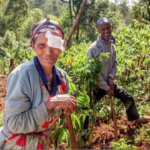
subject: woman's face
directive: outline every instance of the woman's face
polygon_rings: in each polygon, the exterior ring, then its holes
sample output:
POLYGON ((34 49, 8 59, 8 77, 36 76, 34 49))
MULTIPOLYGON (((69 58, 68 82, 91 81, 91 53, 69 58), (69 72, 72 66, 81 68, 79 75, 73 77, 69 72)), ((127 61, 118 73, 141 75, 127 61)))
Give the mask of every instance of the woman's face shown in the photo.
POLYGON ((112 27, 111 29, 111 24, 109 22, 105 22, 101 24, 98 28, 99 33, 100 33, 102 38, 104 39, 102 40, 109 41, 111 37, 112 27))
POLYGON ((34 50, 40 62, 40 64, 44 67, 53 67, 51 66, 55 65, 56 62, 61 52, 59 49, 51 47, 48 44, 48 38, 46 37, 46 33, 44 32, 45 33, 40 33, 37 37, 35 43, 33 45, 34 50))

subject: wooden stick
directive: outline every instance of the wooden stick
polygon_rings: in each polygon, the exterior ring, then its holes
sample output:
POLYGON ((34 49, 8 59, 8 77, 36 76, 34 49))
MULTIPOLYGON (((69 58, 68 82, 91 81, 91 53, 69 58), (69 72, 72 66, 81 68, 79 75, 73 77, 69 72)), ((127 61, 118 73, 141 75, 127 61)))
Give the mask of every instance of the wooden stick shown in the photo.
POLYGON ((116 142, 118 139, 118 133, 117 122, 115 110, 113 106, 113 98, 111 96, 110 100, 111 104, 111 110, 114 124, 114 138, 116 142))
POLYGON ((78 27, 79 23, 82 13, 83 12, 87 2, 87 0, 83 0, 80 6, 80 8, 74 22, 71 28, 70 29, 69 33, 67 34, 67 38, 64 43, 64 46, 67 51, 69 48, 70 43, 72 36, 75 31, 76 28, 78 27))
POLYGON ((76 140, 73 128, 71 117, 71 115, 67 116, 66 117, 66 121, 69 132, 70 136, 71 143, 72 149, 78 149, 78 144, 76 140))

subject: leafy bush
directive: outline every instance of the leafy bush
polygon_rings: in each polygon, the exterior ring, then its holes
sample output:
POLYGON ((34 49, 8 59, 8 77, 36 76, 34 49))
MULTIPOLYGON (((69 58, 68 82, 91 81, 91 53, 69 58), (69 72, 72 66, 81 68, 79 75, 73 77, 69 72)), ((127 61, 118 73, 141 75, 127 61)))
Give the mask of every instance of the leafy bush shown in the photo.
POLYGON ((149 29, 150 27, 145 25, 145 26, 139 24, 141 23, 137 22, 133 22, 135 23, 130 25, 132 26, 119 28, 116 36, 117 40, 116 39, 117 43, 116 45, 117 49, 118 72, 118 83, 124 87, 124 88, 135 96, 140 99, 144 98, 148 98, 150 95, 149 88, 150 78, 149 74, 150 68, 149 70, 150 54, 150 34, 149 29))
POLYGON ((137 149, 136 146, 129 144, 128 144, 130 141, 124 138, 120 138, 119 141, 113 143, 113 149, 116 150, 136 150, 137 149))
POLYGON ((150 145, 150 131, 149 126, 150 124, 145 124, 147 125, 142 126, 142 128, 138 130, 135 136, 135 141, 137 145, 142 145, 140 144, 146 143, 150 145))
POLYGON ((2 126, 3 122, 3 113, 0 113, 0 126, 2 126))

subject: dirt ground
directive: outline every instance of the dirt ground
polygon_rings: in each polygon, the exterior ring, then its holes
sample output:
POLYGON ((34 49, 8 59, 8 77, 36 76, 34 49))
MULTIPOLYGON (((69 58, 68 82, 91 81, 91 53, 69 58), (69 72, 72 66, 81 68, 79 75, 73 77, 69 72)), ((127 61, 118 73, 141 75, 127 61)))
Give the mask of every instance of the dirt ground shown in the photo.
POLYGON ((6 81, 7 77, 5 76, 0 75, 0 113, 4 111, 5 106, 5 102, 6 90, 6 81))
MULTIPOLYGON (((110 124, 103 123, 99 121, 99 123, 93 128, 92 133, 94 133, 89 136, 89 141, 91 141, 91 143, 89 147, 91 149, 108 149, 108 150, 112 149, 112 145, 114 141, 115 143, 114 133, 113 122, 110 124)), ((141 137, 141 141, 140 139, 136 144, 135 141, 135 135, 137 132, 141 136, 140 134, 142 126, 135 125, 134 122, 130 122, 125 118, 127 117, 124 117, 117 120, 118 137, 118 141, 120 138, 124 138, 129 140, 128 144, 132 145, 136 145, 138 149, 139 150, 143 149, 146 150, 150 150, 150 144, 143 140, 146 140, 141 137)), ((148 124, 144 124, 145 128, 145 129, 150 127, 150 123, 146 123, 148 124)), ((121 143, 119 144, 125 144, 123 143, 125 142, 121 143)), ((146 117, 150 117, 150 115, 146 117)))
MULTIPOLYGON (((112 149, 112 144, 114 141, 114 136, 113 121, 111 124, 105 123, 100 120, 98 120, 96 125, 92 127, 92 131, 90 135, 88 136, 87 140, 88 140, 90 144, 87 148, 92 149, 112 149)), ((135 125, 134 124, 134 123, 127 121, 128 120, 124 117, 117 120, 118 133, 118 138, 127 138, 131 141, 131 145, 134 144, 134 135, 136 131, 137 133, 137 129, 138 127, 140 132, 140 128, 135 125)), ((0 113, 4 112, 5 105, 6 87, 6 81, 7 77, 5 76, 0 75, 0 113)), ((141 149, 148 150, 150 149, 150 144, 148 144, 142 139, 136 144, 136 147, 137 145, 139 150, 141 149)), ((149 123, 145 125, 148 126, 145 128, 149 128, 150 124, 150 121, 149 123)), ((150 113, 146 116, 150 118, 150 113)))

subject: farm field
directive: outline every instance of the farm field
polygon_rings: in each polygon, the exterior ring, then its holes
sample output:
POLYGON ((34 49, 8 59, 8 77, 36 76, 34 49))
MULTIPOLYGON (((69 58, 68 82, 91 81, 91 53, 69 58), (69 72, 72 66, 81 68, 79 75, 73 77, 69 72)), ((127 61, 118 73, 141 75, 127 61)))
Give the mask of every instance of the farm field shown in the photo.
MULTIPOLYGON (((59 23, 64 30, 64 49, 58 59, 56 66, 63 69, 67 73, 70 87, 69 90, 69 94, 74 96, 77 100, 78 106, 75 112, 71 114, 74 133, 79 145, 79 149, 122 150, 150 150, 150 0, 145 0, 133 1, 132 6, 128 2, 130 1, 120 0, 114 2, 109 0, 25 0, 20 1, 0 0, 0 128, 3 124, 2 118, 5 111, 5 99, 7 90, 6 85, 7 77, 11 71, 21 64, 33 59, 35 54, 33 48, 31 46, 31 28, 34 23, 46 18, 51 19, 59 23), (102 17, 108 18, 111 24, 110 29, 113 31, 109 37, 113 42, 116 52, 117 71, 114 83, 126 91, 134 97, 136 106, 140 117, 145 117, 148 121, 140 125, 134 121, 128 121, 127 119, 126 108, 129 108, 130 102, 124 105, 121 101, 113 97, 112 99, 113 105, 113 109, 108 95, 97 101, 95 99, 95 91, 98 81, 102 79, 99 73, 103 70, 104 66, 103 60, 108 61, 112 59, 112 53, 102 53, 94 59, 89 59, 87 56, 87 51, 92 43, 100 36, 102 37, 97 27, 97 20, 102 17), (114 116, 115 116, 117 122, 114 126, 114 116), (88 117, 88 124, 86 118, 88 117), (115 114, 113 111, 114 107, 115 114), (85 127, 87 125, 87 130, 85 127)), ((52 131, 52 142, 55 149, 66 149, 71 148, 71 138, 65 120, 65 115, 62 115, 62 117, 56 124, 56 130, 52 131)), ((40 126, 42 124, 37 123, 36 126, 40 126)), ((22 126, 26 126, 25 124, 21 124, 22 126)), ((107 78, 106 83, 107 83, 109 78, 107 78)))
MULTIPOLYGON (((149 136, 149 130, 150 122, 139 127, 140 126, 136 125, 132 122, 127 121, 126 117, 125 116, 118 119, 117 118, 118 136, 119 142, 116 142, 114 143, 115 140, 114 135, 113 120, 106 121, 102 118, 97 118, 96 123, 96 124, 91 127, 91 130, 86 139, 86 141, 84 147, 86 147, 88 149, 110 149, 113 147, 118 150, 117 146, 120 149, 137 149, 141 150, 142 149, 146 150, 150 149, 149 136), (147 142, 145 139, 146 134, 148 137, 147 142), (148 132, 143 134, 143 130, 148 132), (136 143, 135 139, 138 139, 138 142, 136 143)), ((4 111, 5 105, 6 88, 6 84, 7 76, 1 75, 0 76, 0 88, 1 86, 0 93, 0 126, 2 126, 2 116, 4 111)), ((146 116, 150 121, 150 112, 146 114, 146 116)), ((65 149, 67 146, 68 145, 63 145, 65 146, 60 147, 65 149)))

